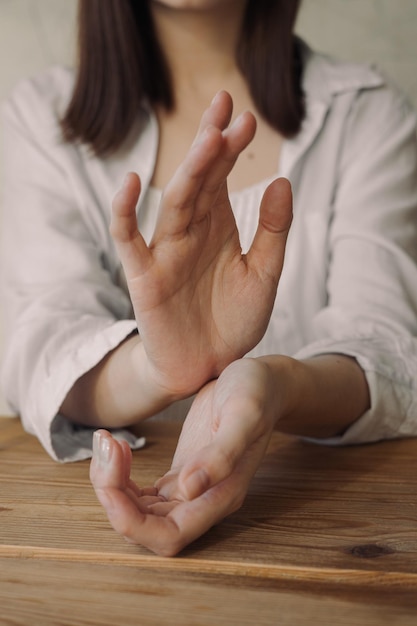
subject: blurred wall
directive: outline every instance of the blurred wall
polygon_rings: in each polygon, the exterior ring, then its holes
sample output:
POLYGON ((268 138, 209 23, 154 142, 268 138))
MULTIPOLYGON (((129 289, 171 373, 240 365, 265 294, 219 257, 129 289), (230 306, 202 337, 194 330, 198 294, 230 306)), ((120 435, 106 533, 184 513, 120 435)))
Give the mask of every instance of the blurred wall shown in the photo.
MULTIPOLYGON (((297 30, 313 47, 348 60, 374 62, 399 86, 406 92, 417 108, 417 0, 305 0, 299 17, 297 30)), ((14 84, 22 77, 38 72, 48 65, 58 63, 72 64, 74 49, 74 29, 77 0, 0 0, 0 100, 7 96, 14 84)), ((7 414, 7 407, 0 396, 0 414, 7 414)), ((1 171, 0 167, 0 192, 1 188, 1 171)), ((1 341, 1 326, 0 322, 0 345, 1 341)))

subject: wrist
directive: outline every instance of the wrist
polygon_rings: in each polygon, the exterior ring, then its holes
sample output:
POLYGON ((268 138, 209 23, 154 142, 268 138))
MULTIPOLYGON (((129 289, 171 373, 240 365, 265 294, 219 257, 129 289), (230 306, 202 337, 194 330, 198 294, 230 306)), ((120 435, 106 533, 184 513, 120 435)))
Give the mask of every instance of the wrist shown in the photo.
POLYGON ((370 396, 365 374, 354 358, 341 354, 329 353, 302 360, 297 360, 289 357, 275 356, 262 357, 262 361, 270 367, 276 384, 274 401, 277 408, 275 424, 281 431, 307 437, 326 438, 339 436, 370 407, 370 396))
POLYGON ((271 396, 271 403, 274 413, 275 427, 279 421, 286 421, 296 409, 297 401, 297 395, 299 394, 300 386, 298 382, 300 379, 300 362, 290 357, 281 355, 267 355, 256 358, 268 369, 269 385, 271 396))
POLYGON ((159 380, 155 369, 152 365, 148 357, 143 343, 138 336, 132 346, 131 355, 131 364, 140 384, 143 404, 152 407, 150 412, 154 414, 162 410, 174 402, 184 398, 182 396, 172 391, 159 380))

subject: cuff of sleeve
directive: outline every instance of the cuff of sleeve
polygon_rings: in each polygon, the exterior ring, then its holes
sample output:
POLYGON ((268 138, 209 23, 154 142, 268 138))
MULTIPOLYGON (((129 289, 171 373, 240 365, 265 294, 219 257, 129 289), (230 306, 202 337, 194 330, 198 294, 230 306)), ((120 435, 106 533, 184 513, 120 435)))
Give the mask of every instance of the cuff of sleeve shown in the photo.
MULTIPOLYGON (((50 431, 50 435, 53 448, 53 457, 60 462, 64 463, 77 461, 91 458, 92 454, 92 444, 93 434, 96 429, 82 426, 71 422, 59 413, 52 420, 50 431)), ((125 440, 133 451, 144 447, 146 442, 144 437, 137 438, 133 433, 125 429, 112 429, 111 431, 114 438, 120 441, 125 440)))
MULTIPOLYGON (((36 406, 26 407, 24 424, 27 429, 38 437, 44 448, 53 459, 62 462, 74 461, 92 457, 92 434, 94 429, 79 426, 72 423, 59 413, 60 407, 67 394, 78 379, 101 361, 109 352, 115 348, 137 328, 134 320, 111 321, 103 319, 99 329, 97 320, 92 320, 90 325, 84 323, 83 337, 77 335, 77 345, 71 353, 64 355, 49 368, 49 374, 42 382, 43 389, 41 393, 31 395, 36 398, 36 406)), ((115 436, 125 438, 133 449, 142 447, 144 443, 142 439, 137 440, 130 432, 123 429, 115 432, 115 436)))
POLYGON ((390 439, 417 435, 417 398, 415 386, 417 378, 413 379, 410 372, 404 368, 404 357, 389 351, 383 341, 374 338, 349 341, 331 342, 325 339, 300 350, 293 358, 304 359, 325 354, 341 354, 355 358, 364 372, 369 388, 371 403, 371 407, 341 435, 336 437, 319 439, 313 438, 305 438, 306 440, 325 445, 336 446, 370 443, 386 439, 390 439))

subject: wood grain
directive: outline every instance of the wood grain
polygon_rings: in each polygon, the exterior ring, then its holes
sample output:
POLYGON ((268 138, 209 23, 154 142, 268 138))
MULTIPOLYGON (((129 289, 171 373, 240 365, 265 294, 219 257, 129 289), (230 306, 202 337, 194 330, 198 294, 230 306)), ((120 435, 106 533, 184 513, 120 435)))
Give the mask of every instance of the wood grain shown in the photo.
POLYGON ((275 581, 261 581, 244 575, 232 578, 195 573, 176 572, 175 576, 155 568, 150 572, 139 567, 131 568, 118 565, 109 568, 100 564, 86 563, 7 560, 0 559, 0 591, 1 625, 26 626, 30 624, 77 626, 81 625, 124 626, 172 624, 176 626, 231 626, 270 626, 310 626, 316 623, 325 626, 415 626, 415 593, 397 590, 385 595, 377 594, 371 589, 353 593, 351 589, 341 586, 337 589, 305 584, 293 585, 275 581))
MULTIPOLYGON (((158 557, 140 547, 129 545, 111 529, 95 497, 88 478, 89 462, 61 465, 51 461, 35 439, 23 432, 18 420, 0 420, 0 624, 168 624, 287 624, 292 626, 316 623, 348 626, 415 625, 417 621, 417 496, 416 477, 417 439, 340 449, 324 448, 276 433, 242 509, 218 525, 172 560, 158 557)), ((133 468, 136 481, 149 485, 169 467, 179 431, 178 424, 148 423, 140 428, 147 438, 146 448, 134 454, 133 468)))
MULTIPOLYGON (((417 490, 415 472, 417 441, 407 440, 343 449, 327 449, 276 434, 264 463, 255 478, 244 506, 184 551, 183 557, 211 559, 218 561, 257 562, 261 553, 263 565, 287 565, 304 567, 417 574, 417 490)), ((60 466, 48 458, 35 439, 22 433, 18 424, 4 438, 0 430, 0 543, 5 545, 77 550, 83 552, 105 552, 123 555, 148 555, 146 550, 126 543, 113 532, 96 500, 88 479, 88 462, 60 466)), ((134 454, 134 475, 141 484, 150 484, 167 469, 174 449, 178 426, 151 425, 144 428, 149 446, 134 454)))

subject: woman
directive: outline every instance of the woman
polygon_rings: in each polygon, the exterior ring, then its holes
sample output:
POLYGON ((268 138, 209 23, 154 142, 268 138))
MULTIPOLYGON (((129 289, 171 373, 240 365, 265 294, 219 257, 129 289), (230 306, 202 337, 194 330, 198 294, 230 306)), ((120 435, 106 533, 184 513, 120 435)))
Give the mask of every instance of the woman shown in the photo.
POLYGON ((184 401, 194 395, 170 472, 153 487, 140 490, 129 478, 130 449, 101 429, 97 432, 90 477, 116 531, 162 554, 174 554, 241 504, 274 428, 331 443, 353 443, 417 434, 416 382, 417 270, 417 197, 415 117, 401 97, 387 88, 382 78, 370 69, 343 65, 315 54, 292 35, 298 3, 248 0, 152 0, 144 2, 80 2, 80 63, 74 86, 72 74, 57 70, 20 86, 6 108, 8 171, 6 197, 8 230, 22 245, 4 245, 10 267, 8 303, 14 326, 3 370, 5 385, 27 428, 38 435, 49 452, 64 461, 88 455, 90 428, 121 428, 161 412, 185 414, 184 401), (114 199, 110 239, 107 229, 110 200, 123 175, 132 170, 114 199), (291 193, 286 178, 292 185, 295 212, 282 265, 291 215, 291 193))

